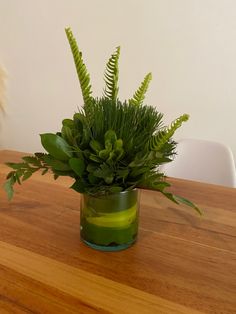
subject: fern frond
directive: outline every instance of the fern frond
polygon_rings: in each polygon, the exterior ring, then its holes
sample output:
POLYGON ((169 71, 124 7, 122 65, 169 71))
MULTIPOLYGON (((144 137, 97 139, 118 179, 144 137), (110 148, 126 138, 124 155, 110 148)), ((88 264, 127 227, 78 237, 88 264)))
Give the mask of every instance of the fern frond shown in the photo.
POLYGON ((152 136, 151 141, 150 139, 149 146, 150 150, 159 151, 170 139, 174 134, 176 130, 180 127, 181 127, 182 123, 187 121, 189 119, 189 115, 188 114, 184 114, 178 118, 171 123, 170 127, 167 128, 158 132, 156 135, 152 136))
POLYGON ((90 76, 84 63, 82 57, 82 53, 79 49, 76 41, 70 28, 66 28, 65 30, 68 41, 70 45, 71 50, 76 68, 77 73, 79 80, 83 98, 85 104, 86 103, 91 99, 91 93, 92 93, 91 89, 90 80, 90 76))
POLYGON ((143 81, 138 89, 134 94, 133 96, 129 101, 129 103, 136 105, 140 105, 142 104, 145 97, 145 95, 149 86, 149 84, 152 78, 152 74, 150 73, 148 73, 145 77, 143 81))
POLYGON ((115 53, 111 55, 111 56, 106 65, 106 68, 104 76, 105 86, 104 92, 104 96, 112 100, 116 100, 119 88, 118 87, 118 81, 119 75, 118 62, 120 54, 120 47, 117 47, 115 53))

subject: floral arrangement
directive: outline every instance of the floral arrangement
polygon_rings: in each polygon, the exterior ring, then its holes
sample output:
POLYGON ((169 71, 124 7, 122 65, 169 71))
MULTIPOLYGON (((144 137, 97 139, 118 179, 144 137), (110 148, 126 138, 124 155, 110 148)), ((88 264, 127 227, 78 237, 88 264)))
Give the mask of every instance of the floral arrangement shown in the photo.
POLYGON ((13 195, 13 187, 15 183, 20 184, 31 177, 34 172, 41 171, 43 175, 50 171, 56 180, 59 176, 68 176, 73 178, 74 182, 71 188, 80 193, 95 195, 103 195, 140 188, 157 190, 173 202, 186 204, 201 213, 198 207, 187 199, 173 194, 166 190, 170 185, 159 168, 163 163, 171 162, 175 155, 176 142, 172 138, 176 130, 190 118, 185 113, 172 122, 171 126, 164 126, 162 113, 158 112, 156 108, 144 104, 145 95, 152 77, 151 73, 147 74, 139 87, 130 99, 121 102, 118 97, 118 89, 120 47, 118 47, 107 62, 104 76, 105 86, 102 98, 93 97, 89 74, 83 60, 82 54, 70 28, 66 28, 66 34, 73 56, 83 98, 83 107, 70 118, 63 119, 61 129, 56 133, 41 134, 41 143, 47 153, 36 153, 32 156, 24 156, 21 163, 6 163, 12 170, 7 176, 5 188, 10 200, 13 195))

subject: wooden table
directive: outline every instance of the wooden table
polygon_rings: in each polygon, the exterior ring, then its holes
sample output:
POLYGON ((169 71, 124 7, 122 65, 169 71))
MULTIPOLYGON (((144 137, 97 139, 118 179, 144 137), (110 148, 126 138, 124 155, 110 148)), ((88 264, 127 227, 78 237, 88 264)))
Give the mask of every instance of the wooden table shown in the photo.
MULTIPOLYGON (((0 313, 121 313, 141 314, 162 313, 187 313, 236 313, 236 189, 226 188, 212 185, 173 179, 173 191, 194 201, 205 210, 204 218, 200 218, 189 208, 176 206, 156 192, 142 190, 140 232, 138 242, 128 250, 114 253, 96 251, 80 243, 79 226, 80 195, 66 188, 70 183, 67 178, 55 182, 48 177, 36 175, 22 186, 17 187, 14 200, 9 203, 2 189, 0 193, 0 313)), ((17 161, 22 154, 8 151, 0 151, 0 173, 1 185, 9 169, 1 163, 5 161, 17 161)))

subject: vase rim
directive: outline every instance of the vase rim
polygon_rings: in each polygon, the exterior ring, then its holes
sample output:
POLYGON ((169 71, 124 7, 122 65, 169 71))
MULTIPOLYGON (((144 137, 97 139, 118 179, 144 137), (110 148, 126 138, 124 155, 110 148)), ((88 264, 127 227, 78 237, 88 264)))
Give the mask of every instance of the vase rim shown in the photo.
POLYGON ((119 192, 104 194, 100 194, 100 195, 85 193, 80 193, 83 195, 87 195, 93 197, 101 196, 110 195, 127 194, 131 192, 138 191, 138 188, 133 188, 135 189, 127 190, 119 192))

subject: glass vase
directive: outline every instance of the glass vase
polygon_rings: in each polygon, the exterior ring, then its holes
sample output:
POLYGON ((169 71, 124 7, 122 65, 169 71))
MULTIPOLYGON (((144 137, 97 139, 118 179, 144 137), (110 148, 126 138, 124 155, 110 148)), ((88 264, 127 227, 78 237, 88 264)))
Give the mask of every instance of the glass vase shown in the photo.
POLYGON ((125 249, 131 246, 137 240, 138 226, 139 202, 138 191, 136 188, 134 190, 99 196, 94 196, 86 194, 81 194, 80 225, 81 240, 89 246, 95 249, 105 251, 117 251, 125 249))

